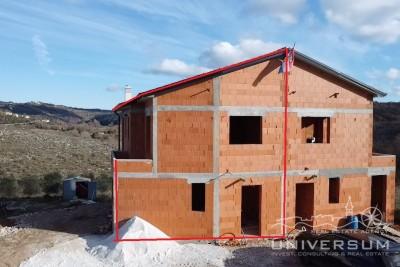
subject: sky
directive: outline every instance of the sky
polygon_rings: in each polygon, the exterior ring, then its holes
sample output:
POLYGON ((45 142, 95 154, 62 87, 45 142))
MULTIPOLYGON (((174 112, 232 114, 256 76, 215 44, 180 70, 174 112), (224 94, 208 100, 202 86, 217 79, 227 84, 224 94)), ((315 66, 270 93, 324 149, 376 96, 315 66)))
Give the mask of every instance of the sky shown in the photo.
POLYGON ((123 0, 101 0, 15 1, 1 0, 0 8, 0 101, 28 102, 37 101, 78 107, 110 109, 123 100, 125 84, 131 85, 134 94, 212 69, 272 51, 284 46, 292 47, 294 43, 296 49, 340 71, 350 75, 387 93, 387 97, 376 99, 380 101, 400 101, 400 1, 396 0, 252 0, 200 1, 160 0, 127 1, 123 0))

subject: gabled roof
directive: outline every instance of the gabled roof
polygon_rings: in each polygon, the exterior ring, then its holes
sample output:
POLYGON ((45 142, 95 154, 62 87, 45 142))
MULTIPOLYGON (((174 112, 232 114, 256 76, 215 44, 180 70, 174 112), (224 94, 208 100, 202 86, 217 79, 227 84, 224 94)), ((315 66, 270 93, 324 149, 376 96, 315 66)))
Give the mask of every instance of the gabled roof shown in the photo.
MULTIPOLYGON (((134 97, 115 106, 112 110, 114 112, 144 97, 149 96, 185 85, 203 79, 218 76, 244 68, 266 61, 276 58, 280 58, 284 57, 286 48, 285 47, 266 54, 265 54, 243 61, 197 75, 175 82, 146 91, 140 93, 134 97)), ((386 96, 386 93, 355 79, 324 64, 316 60, 301 53, 296 50, 295 55, 295 61, 297 60, 302 61, 320 70, 330 74, 341 80, 348 82, 357 87, 373 95, 374 97, 379 96, 386 96)))

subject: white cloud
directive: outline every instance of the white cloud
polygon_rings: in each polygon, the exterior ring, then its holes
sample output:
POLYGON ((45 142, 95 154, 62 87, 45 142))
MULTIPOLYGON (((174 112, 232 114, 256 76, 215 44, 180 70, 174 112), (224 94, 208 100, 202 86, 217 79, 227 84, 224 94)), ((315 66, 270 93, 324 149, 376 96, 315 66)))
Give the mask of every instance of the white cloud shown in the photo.
POLYGON ((391 68, 386 72, 386 76, 388 79, 393 81, 394 80, 400 79, 400 69, 395 68, 391 68))
POLYGON ((223 41, 217 43, 200 55, 199 59, 200 65, 188 64, 178 59, 171 59, 167 58, 162 60, 161 63, 155 66, 148 71, 153 74, 160 74, 180 76, 188 76, 197 74, 208 71, 212 68, 216 68, 238 62, 249 58, 267 53, 280 48, 284 45, 272 42, 267 42, 257 39, 243 39, 237 44, 233 44, 223 41))
POLYGON ((48 51, 46 44, 44 43, 39 35, 35 35, 32 37, 32 41, 33 49, 39 65, 46 70, 49 74, 53 75, 54 71, 49 68, 49 65, 52 60, 48 51))
POLYGON ((172 75, 181 76, 189 76, 197 74, 208 71, 210 70, 207 68, 191 64, 188 64, 178 59, 173 59, 165 58, 167 59, 163 59, 161 63, 154 67, 150 69, 149 73, 158 74, 172 75))
POLYGON ((239 43, 235 45, 228 42, 219 42, 214 45, 200 56, 200 60, 205 66, 212 67, 218 67, 230 64, 249 58, 270 52, 284 46, 280 44, 272 42, 265 42, 261 40, 257 39, 242 39, 239 43))
POLYGON ((322 5, 327 19, 332 22, 340 26, 346 30, 351 34, 356 36, 369 39, 377 42, 390 43, 396 42, 400 36, 400 1, 396 0, 387 0, 383 1, 369 0, 354 0, 350 1, 346 0, 337 0, 333 1, 327 0, 322 0, 322 5))
POLYGON ((278 1, 272 0, 252 0, 247 8, 252 14, 256 14, 261 15, 266 14, 279 20, 284 23, 291 24, 295 24, 298 20, 298 16, 301 11, 305 6, 307 0, 282 0, 278 1))

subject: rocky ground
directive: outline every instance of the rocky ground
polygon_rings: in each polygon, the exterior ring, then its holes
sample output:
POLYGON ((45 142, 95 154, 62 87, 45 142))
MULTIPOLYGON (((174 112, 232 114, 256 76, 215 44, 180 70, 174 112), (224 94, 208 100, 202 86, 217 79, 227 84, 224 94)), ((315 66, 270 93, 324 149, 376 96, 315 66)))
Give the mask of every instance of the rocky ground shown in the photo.
POLYGON ((111 174, 110 152, 116 147, 116 140, 115 135, 104 133, 112 128, 109 127, 83 128, 67 130, 49 129, 40 129, 28 124, 29 125, 0 125, 0 177, 7 177, 11 176, 20 179, 29 176, 39 177, 51 172, 57 171, 64 175, 72 174, 93 173, 97 175, 104 173, 111 174))

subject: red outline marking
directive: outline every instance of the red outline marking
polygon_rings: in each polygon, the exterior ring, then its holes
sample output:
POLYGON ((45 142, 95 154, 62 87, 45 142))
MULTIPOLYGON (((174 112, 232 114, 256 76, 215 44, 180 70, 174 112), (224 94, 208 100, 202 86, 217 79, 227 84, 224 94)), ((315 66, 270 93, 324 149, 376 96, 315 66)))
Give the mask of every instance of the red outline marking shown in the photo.
MULTIPOLYGON (((286 193, 287 169, 287 130, 288 108, 288 48, 285 48, 285 68, 284 77, 285 83, 284 106, 284 121, 283 160, 283 205, 282 203, 283 216, 282 235, 252 236, 246 236, 246 235, 234 237, 225 236, 215 237, 182 237, 160 238, 148 238, 126 239, 119 239, 118 206, 118 182, 117 159, 113 158, 114 177, 113 181, 114 185, 115 201, 114 200, 115 208, 115 237, 114 242, 139 241, 160 241, 183 240, 217 240, 240 239, 286 239, 286 200, 287 202, 286 193)), ((269 54, 235 64, 229 66, 196 76, 174 83, 148 91, 141 93, 132 99, 131 99, 116 106, 113 110, 117 109, 141 97, 158 91, 165 90, 169 88, 186 82, 213 74, 223 70, 244 64, 263 57, 269 55, 277 54, 284 49, 280 49, 269 54)))
POLYGON ((285 79, 284 108, 284 138, 283 143, 284 147, 283 154, 283 184, 284 182, 283 189, 283 206, 282 208, 283 212, 283 216, 282 235, 285 236, 286 234, 286 192, 287 170, 287 131, 288 109, 288 76, 288 48, 285 48, 285 70, 284 75, 285 79))
POLYGON ((117 161, 114 157, 113 160, 113 164, 114 178, 113 180, 114 186, 115 202, 114 200, 115 218, 115 223, 114 221, 115 227, 115 240, 113 241, 117 242, 120 241, 119 236, 119 231, 118 212, 118 183, 117 179, 118 179, 117 161))
POLYGON ((185 236, 181 237, 159 238, 136 238, 132 239, 128 238, 124 239, 120 239, 119 234, 118 208, 118 184, 117 159, 113 159, 114 173, 114 181, 115 202, 114 200, 115 206, 115 237, 114 242, 138 241, 167 241, 176 240, 174 241, 181 240, 218 240, 241 239, 283 239, 287 237, 284 235, 270 235, 262 236, 264 235, 256 236, 246 236, 246 235, 234 237, 227 236, 213 237, 189 237, 185 236))

